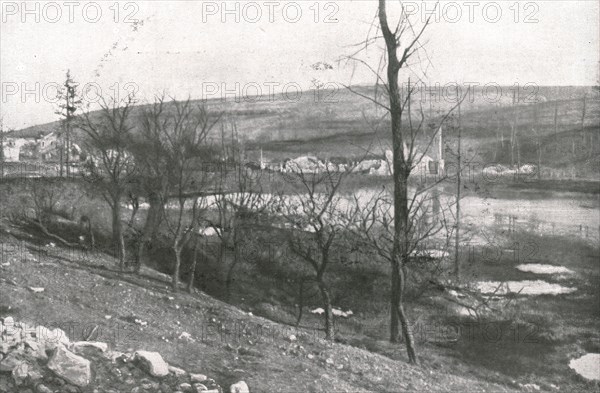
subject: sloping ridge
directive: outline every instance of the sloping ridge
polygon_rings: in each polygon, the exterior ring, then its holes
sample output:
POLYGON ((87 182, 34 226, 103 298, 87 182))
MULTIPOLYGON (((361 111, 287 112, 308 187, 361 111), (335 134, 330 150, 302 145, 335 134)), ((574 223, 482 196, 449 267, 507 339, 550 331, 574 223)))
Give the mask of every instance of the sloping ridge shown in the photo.
MULTIPOLYGON (((42 391, 107 392, 181 391, 180 384, 201 382, 191 380, 190 374, 210 376, 215 381, 206 383, 228 387, 240 381, 247 383, 250 392, 298 393, 303 392, 452 392, 503 392, 512 390, 505 386, 417 367, 357 348, 323 340, 321 332, 291 328, 245 312, 202 293, 192 294, 170 292, 167 277, 145 268, 140 275, 120 275, 114 269, 117 265, 113 258, 102 254, 82 256, 72 255, 58 248, 43 250, 29 242, 20 242, 4 232, 0 238, 4 252, 0 273, 0 317, 10 317, 29 326, 42 326, 62 329, 70 343, 86 340, 107 343, 107 353, 87 348, 78 355, 91 360, 92 369, 89 385, 76 387, 55 371, 47 372, 46 359, 33 368, 41 367, 47 387, 72 386, 71 390, 46 390, 42 391), (132 362, 138 350, 157 352, 169 365, 188 371, 178 376, 173 370, 166 376, 151 375, 149 367, 132 362), (133 378, 133 383, 126 384, 127 378, 133 378)), ((0 372, 0 392, 11 392, 15 385, 14 373, 0 372)), ((71 344, 65 344, 65 348, 75 351, 71 344)))

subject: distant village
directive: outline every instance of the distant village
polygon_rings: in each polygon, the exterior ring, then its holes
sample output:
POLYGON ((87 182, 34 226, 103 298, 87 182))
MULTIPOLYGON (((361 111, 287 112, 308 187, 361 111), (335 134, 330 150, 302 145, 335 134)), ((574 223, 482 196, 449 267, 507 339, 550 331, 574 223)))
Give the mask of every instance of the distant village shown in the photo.
MULTIPOLYGON (((2 139, 2 157, 4 162, 42 161, 49 162, 57 162, 60 158, 62 141, 56 132, 52 132, 46 135, 41 135, 36 138, 25 138, 5 136, 2 139)), ((72 162, 80 162, 81 148, 76 144, 71 142, 71 152, 70 156, 72 162)))
MULTIPOLYGON (((391 176, 393 155, 391 150, 381 151, 381 158, 372 158, 346 163, 338 163, 321 159, 315 155, 307 154, 294 158, 290 158, 277 162, 267 161, 261 149, 259 166, 261 170, 286 173, 294 173, 344 172, 352 168, 352 172, 375 176, 391 176)), ((48 134, 32 138, 11 137, 5 134, 2 140, 2 163, 31 163, 53 165, 65 160, 65 142, 55 130, 48 134)), ((428 175, 436 175, 443 173, 445 164, 442 130, 440 130, 427 154, 418 151, 415 156, 421 159, 414 171, 428 175)), ((77 168, 86 156, 78 144, 70 143, 69 161, 73 173, 77 173, 77 168)))

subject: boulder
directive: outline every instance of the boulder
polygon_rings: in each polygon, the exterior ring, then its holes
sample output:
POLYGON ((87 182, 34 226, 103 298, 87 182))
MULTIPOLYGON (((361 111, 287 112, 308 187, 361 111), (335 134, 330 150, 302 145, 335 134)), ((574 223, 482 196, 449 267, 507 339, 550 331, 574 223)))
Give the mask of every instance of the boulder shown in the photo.
POLYGON ((11 351, 0 363, 0 372, 5 372, 10 373, 18 366, 26 361, 25 355, 17 351, 11 351))
POLYGON ((243 381, 240 381, 230 386, 230 393, 250 393, 248 385, 243 381))
POLYGON ((168 365, 163 359, 161 355, 157 352, 141 351, 137 351, 135 354, 135 360, 144 371, 148 372, 151 376, 162 377, 167 376, 169 373, 168 365))
POLYGON ((87 386, 91 380, 91 373, 90 362, 86 359, 75 354, 69 351, 62 345, 57 346, 48 363, 47 367, 57 375, 72 384, 81 387, 87 386))

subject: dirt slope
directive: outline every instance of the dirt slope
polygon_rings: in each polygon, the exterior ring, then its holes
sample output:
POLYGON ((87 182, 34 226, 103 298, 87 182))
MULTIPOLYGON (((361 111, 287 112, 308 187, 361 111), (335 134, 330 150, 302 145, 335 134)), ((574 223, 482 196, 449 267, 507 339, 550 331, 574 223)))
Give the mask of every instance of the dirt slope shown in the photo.
MULTIPOLYGON (((29 241, 17 240, 14 228, 0 233, 1 258, 0 277, 0 317, 10 315, 21 321, 50 327, 57 326, 66 331, 72 341, 85 339, 108 342, 112 349, 121 351, 142 350, 159 351, 169 364, 194 372, 210 375, 222 386, 226 387, 239 380, 246 380, 252 392, 399 392, 403 391, 426 392, 507 392, 509 388, 466 377, 444 374, 435 370, 416 367, 346 345, 325 343, 320 332, 298 330, 257 317, 203 294, 172 293, 168 289, 167 276, 145 269, 140 276, 129 275, 119 276, 114 259, 103 254, 85 255, 56 247, 38 246, 29 241)), ((16 234, 23 240, 28 234, 16 234)))

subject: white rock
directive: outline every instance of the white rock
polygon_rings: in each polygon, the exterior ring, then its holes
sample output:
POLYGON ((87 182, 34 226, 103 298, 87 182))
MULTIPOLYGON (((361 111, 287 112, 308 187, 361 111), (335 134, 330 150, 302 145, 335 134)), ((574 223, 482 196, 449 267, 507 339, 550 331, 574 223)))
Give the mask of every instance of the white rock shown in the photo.
POLYGON ((250 393, 249 388, 245 382, 244 381, 240 381, 236 383, 230 386, 230 393, 250 393))
POLYGON ((202 374, 190 374, 190 378, 192 383, 197 382, 202 382, 208 380, 208 378, 206 375, 202 374))
POLYGON ((81 352, 83 349, 88 348, 95 348, 102 352, 106 352, 108 349, 108 345, 107 343, 91 341, 78 341, 80 342, 75 342, 70 345, 70 349, 74 351, 75 352, 81 352))
POLYGON ((163 359, 161 355, 157 352, 141 351, 136 351, 135 358, 149 374, 159 377, 163 377, 169 374, 168 365, 163 359))
POLYGON ((46 367, 71 384, 81 387, 85 387, 90 383, 91 375, 90 362, 84 358, 74 354, 61 345, 58 345, 46 367))
POLYGON ((190 333, 184 332, 183 332, 179 335, 178 339, 180 340, 184 340, 193 342, 195 341, 192 337, 190 333))
POLYGON ((180 376, 184 376, 186 373, 186 371, 180 368, 172 366, 168 366, 168 370, 173 374, 179 377, 180 376))

